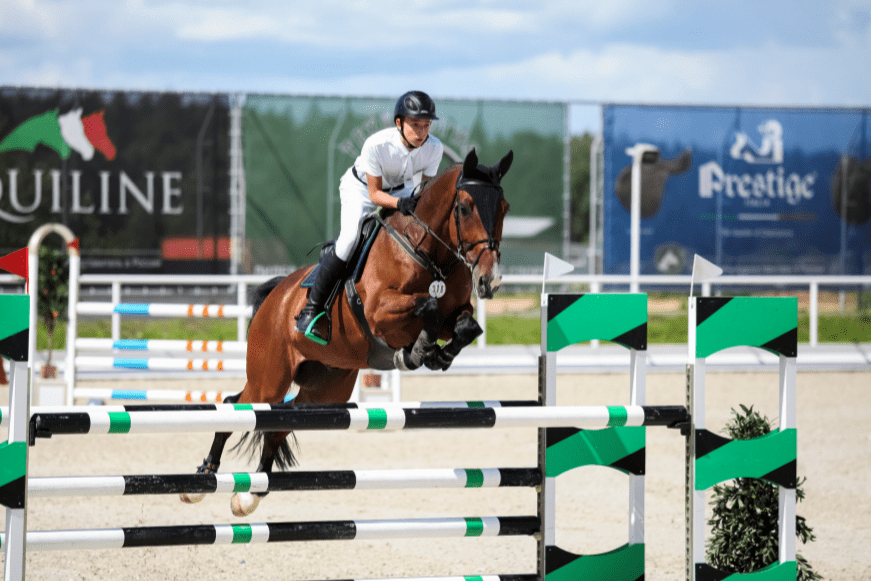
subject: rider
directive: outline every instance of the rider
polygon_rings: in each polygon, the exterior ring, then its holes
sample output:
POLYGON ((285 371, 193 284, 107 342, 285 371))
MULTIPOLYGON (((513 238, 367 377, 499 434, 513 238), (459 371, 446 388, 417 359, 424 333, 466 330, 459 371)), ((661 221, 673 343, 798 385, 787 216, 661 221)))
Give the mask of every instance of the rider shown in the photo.
POLYGON ((413 195, 413 177, 421 174, 420 191, 436 176, 443 154, 443 145, 437 138, 429 134, 431 120, 437 120, 434 101, 422 91, 410 91, 399 97, 394 109, 394 126, 378 131, 364 142, 360 155, 340 179, 341 219, 341 230, 334 246, 326 248, 321 256, 317 273, 306 304, 297 317, 296 330, 317 343, 327 345, 328 339, 317 328, 316 323, 324 311, 324 305, 342 272, 352 251, 360 223, 365 215, 380 207, 399 210, 403 215, 412 215, 420 195, 413 195))

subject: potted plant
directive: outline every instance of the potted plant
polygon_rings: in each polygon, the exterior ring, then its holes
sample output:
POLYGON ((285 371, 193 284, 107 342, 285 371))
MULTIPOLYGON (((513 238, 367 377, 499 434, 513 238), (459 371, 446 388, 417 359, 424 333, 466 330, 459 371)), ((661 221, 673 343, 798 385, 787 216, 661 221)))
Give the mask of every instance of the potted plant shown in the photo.
POLYGON ((39 250, 38 287, 37 306, 38 317, 45 327, 48 355, 46 362, 41 369, 41 376, 46 379, 57 378, 57 367, 52 364, 52 355, 54 347, 54 334, 58 323, 67 319, 69 266, 66 252, 47 246, 42 246, 39 250))

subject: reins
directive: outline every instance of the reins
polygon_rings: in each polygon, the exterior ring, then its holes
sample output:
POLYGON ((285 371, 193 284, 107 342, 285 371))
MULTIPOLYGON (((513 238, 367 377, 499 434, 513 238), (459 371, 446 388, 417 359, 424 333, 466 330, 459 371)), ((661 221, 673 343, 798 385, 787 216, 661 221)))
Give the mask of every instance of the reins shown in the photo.
POLYGON ((456 260, 443 270, 426 254, 419 249, 420 243, 413 245, 407 235, 400 234, 383 219, 379 213, 375 213, 376 220, 386 229, 388 233, 415 262, 427 270, 438 280, 445 280, 460 261, 472 272, 476 266, 486 250, 499 250, 499 241, 495 240, 492 234, 488 234, 488 238, 471 243, 466 243, 462 238, 459 220, 459 191, 468 185, 476 185, 501 189, 501 187, 485 181, 472 179, 464 179, 461 171, 455 186, 455 198, 452 212, 454 216, 457 235, 457 243, 455 248, 445 241, 427 224, 413 212, 409 217, 457 258, 456 260), (466 259, 465 255, 480 244, 486 244, 472 264, 466 259))

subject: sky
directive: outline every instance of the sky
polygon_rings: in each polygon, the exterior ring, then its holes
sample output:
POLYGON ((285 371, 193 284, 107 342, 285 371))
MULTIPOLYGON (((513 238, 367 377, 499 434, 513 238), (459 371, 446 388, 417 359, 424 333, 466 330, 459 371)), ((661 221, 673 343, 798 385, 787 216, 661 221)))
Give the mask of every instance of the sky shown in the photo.
POLYGON ((374 0, 281 0, 233 2, 218 0, 145 1, 141 0, 0 0, 0 85, 137 90, 260 92, 320 95, 397 96, 410 89, 423 90, 435 98, 569 101, 572 133, 600 130, 600 102, 735 105, 871 106, 871 0, 678 1, 604 0, 405 0, 399 3, 374 0))

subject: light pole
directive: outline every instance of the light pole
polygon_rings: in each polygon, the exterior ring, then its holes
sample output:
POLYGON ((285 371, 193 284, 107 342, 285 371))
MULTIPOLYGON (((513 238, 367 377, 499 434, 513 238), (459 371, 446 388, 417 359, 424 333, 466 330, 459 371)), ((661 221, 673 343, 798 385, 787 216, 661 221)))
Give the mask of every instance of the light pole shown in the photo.
POLYGON ((658 161, 660 152, 656 146, 644 143, 638 143, 624 151, 632 158, 631 182, 630 257, 630 292, 637 293, 639 289, 639 284, 638 280, 640 267, 640 215, 641 193, 641 172, 643 164, 653 164, 658 161))

